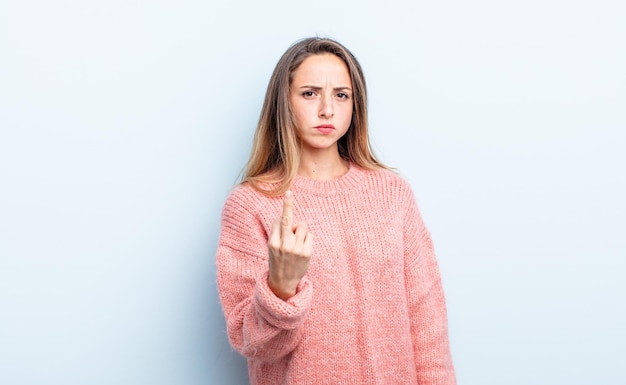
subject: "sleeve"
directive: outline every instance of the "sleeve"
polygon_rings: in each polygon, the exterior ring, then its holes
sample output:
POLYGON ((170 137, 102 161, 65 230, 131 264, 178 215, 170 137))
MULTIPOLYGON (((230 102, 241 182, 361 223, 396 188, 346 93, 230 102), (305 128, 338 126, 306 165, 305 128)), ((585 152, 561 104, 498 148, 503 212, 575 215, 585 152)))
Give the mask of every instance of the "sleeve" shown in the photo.
POLYGON ((423 222, 411 189, 407 188, 404 196, 405 204, 404 233, 407 295, 411 317, 411 333, 419 385, 455 385, 456 381, 449 344, 447 316, 447 312, 441 279, 430 234, 423 222))
POLYGON ((303 330, 303 325, 312 302, 312 285, 305 276, 298 286, 296 295, 286 301, 275 296, 268 285, 268 267, 267 230, 260 215, 253 214, 250 210, 255 205, 239 190, 235 190, 227 200, 222 213, 221 230, 216 257, 217 281, 220 298, 226 319, 228 337, 233 348, 247 358, 268 362, 277 361, 289 354, 300 342, 303 330))

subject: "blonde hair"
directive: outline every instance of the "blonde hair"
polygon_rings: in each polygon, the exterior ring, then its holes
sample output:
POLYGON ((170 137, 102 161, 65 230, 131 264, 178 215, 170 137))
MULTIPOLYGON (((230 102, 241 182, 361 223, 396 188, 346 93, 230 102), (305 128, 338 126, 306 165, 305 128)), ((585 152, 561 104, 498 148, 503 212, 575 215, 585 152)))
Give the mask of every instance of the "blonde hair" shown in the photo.
POLYGON ((339 153, 342 158, 365 169, 376 170, 374 169, 389 168, 377 160, 371 149, 368 133, 367 104, 366 85, 361 66, 351 52, 338 42, 327 38, 308 38, 296 42, 283 54, 276 66, 269 82, 255 135, 249 160, 243 172, 242 183, 250 183, 254 188, 268 196, 277 196, 283 194, 289 187, 297 175, 300 159, 300 144, 295 132, 295 125, 289 101, 289 94, 294 72, 305 59, 313 55, 328 54, 336 55, 346 64, 351 80, 353 92, 353 111, 351 123, 347 132, 338 142, 339 153))

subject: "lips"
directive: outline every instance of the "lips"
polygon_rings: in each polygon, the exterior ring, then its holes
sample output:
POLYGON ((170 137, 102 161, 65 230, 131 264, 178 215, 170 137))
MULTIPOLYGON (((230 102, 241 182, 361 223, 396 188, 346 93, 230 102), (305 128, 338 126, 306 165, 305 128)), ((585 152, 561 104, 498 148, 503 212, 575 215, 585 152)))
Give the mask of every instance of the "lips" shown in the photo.
POLYGON ((313 127, 316 128, 320 133, 325 134, 326 134, 330 133, 335 130, 335 127, 333 125, 329 124, 323 124, 325 125, 320 125, 313 127))

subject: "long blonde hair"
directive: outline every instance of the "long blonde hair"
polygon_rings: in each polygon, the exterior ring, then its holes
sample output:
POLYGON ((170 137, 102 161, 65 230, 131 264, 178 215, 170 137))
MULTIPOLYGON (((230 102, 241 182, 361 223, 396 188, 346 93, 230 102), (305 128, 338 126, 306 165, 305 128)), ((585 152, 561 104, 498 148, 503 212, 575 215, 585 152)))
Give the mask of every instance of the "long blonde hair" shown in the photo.
POLYGON ((388 167, 377 160, 371 149, 368 133, 367 104, 366 85, 361 66, 351 52, 341 44, 331 39, 314 37, 298 41, 288 48, 277 63, 268 85, 262 109, 254 138, 250 157, 242 177, 242 183, 250 183, 254 188, 268 196, 277 196, 283 194, 289 187, 297 175, 300 159, 300 144, 295 132, 295 125, 289 101, 289 94, 294 72, 306 58, 315 55, 330 53, 342 59, 348 69, 352 84, 354 105, 351 123, 347 132, 338 142, 339 153, 342 158, 362 168, 373 170, 388 167))

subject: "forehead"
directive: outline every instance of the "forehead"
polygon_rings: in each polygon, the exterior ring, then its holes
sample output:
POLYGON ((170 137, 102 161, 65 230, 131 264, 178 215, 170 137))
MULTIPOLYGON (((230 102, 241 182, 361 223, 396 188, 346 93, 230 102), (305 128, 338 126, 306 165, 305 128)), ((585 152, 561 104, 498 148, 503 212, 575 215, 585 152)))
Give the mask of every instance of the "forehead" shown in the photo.
POLYGON ((328 53, 323 54, 318 54, 310 56, 303 61, 295 70, 293 74, 293 85, 301 83, 326 83, 331 82, 334 86, 338 85, 349 86, 351 82, 348 67, 342 59, 335 55, 328 53))

